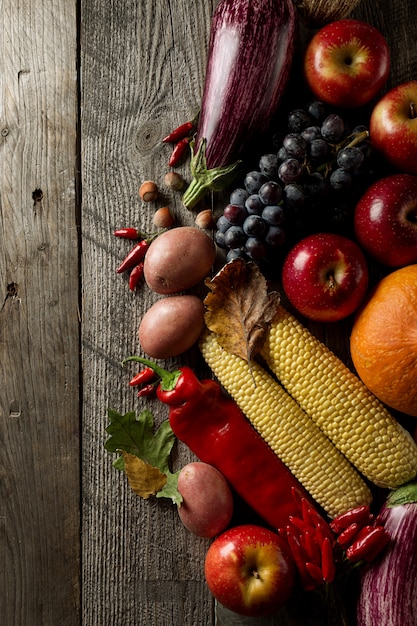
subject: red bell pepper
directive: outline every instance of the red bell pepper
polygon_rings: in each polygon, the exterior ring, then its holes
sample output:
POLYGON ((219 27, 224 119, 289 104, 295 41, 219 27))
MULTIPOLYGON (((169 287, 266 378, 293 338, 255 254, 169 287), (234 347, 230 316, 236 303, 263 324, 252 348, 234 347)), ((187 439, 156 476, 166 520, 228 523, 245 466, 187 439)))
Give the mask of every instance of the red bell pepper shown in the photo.
POLYGON ((240 497, 272 527, 276 529, 286 526, 291 515, 300 515, 300 497, 310 503, 309 509, 313 509, 314 505, 301 485, 288 469, 251 425, 235 402, 224 394, 220 385, 211 379, 199 380, 191 368, 186 367, 170 372, 148 360, 140 357, 130 357, 123 362, 136 361, 153 368, 160 380, 156 390, 158 399, 169 406, 169 421, 172 429, 177 438, 186 444, 199 459, 216 467, 224 476, 240 497))

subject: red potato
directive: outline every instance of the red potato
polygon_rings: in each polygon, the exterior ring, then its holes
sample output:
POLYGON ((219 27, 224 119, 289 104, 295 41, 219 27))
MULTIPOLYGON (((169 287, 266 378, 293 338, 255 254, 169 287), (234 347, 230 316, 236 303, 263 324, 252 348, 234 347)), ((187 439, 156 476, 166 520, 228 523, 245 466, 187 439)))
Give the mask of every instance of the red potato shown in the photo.
POLYGON ((167 295, 184 291, 196 285, 209 274, 215 258, 216 250, 214 242, 207 234, 197 227, 183 226, 170 229, 157 237, 151 244, 146 254, 144 262, 144 278, 149 288, 157 293, 167 295))
POLYGON ((184 525, 189 531, 198 536, 211 538, 225 530, 231 519, 233 511, 233 496, 230 488, 225 478, 217 469, 210 465, 202 462, 192 462, 183 467, 178 478, 178 489, 183 498, 183 502, 178 508, 179 517, 184 525))
POLYGON ((189 349, 198 339, 204 327, 204 305, 198 297, 193 295, 176 295, 163 298, 151 306, 141 320, 138 333, 139 341, 144 352, 151 358, 160 359, 175 357, 189 349))

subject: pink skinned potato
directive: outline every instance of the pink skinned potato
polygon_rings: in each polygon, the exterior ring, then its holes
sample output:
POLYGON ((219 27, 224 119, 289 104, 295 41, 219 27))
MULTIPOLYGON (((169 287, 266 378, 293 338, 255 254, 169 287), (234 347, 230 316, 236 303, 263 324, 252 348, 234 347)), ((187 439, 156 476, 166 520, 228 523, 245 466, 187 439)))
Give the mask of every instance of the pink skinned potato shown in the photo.
POLYGON ((141 320, 138 333, 139 341, 143 350, 147 356, 156 359, 165 359, 177 356, 185 352, 196 343, 204 327, 204 305, 198 297, 193 295, 175 295, 162 298, 149 308, 141 320))
POLYGON ((184 499, 178 508, 178 514, 184 526, 194 534, 201 537, 212 538, 225 530, 231 519, 233 512, 233 496, 230 488, 224 476, 214 467, 206 463, 197 461, 185 465, 180 472, 178 479, 178 490, 184 499))
POLYGON ((215 244, 207 234, 197 227, 185 226, 170 229, 157 237, 151 244, 146 254, 144 262, 144 276, 146 283, 150 289, 159 294, 167 295, 185 291, 196 285, 208 275, 212 267, 216 253, 215 244))

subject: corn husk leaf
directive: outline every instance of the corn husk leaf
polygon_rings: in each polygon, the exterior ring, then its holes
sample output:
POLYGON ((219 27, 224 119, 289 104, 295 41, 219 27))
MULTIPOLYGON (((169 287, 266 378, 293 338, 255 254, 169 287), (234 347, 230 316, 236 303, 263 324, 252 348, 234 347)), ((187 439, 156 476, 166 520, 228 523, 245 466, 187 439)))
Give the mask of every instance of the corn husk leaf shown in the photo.
POLYGON ((240 259, 235 259, 224 266, 213 279, 205 282, 210 291, 204 301, 206 309, 205 316, 205 321, 207 328, 218 335, 218 340, 224 349, 250 362, 252 357, 257 353, 263 344, 271 321, 275 315, 280 301, 279 292, 268 292, 267 281, 256 264, 240 259))

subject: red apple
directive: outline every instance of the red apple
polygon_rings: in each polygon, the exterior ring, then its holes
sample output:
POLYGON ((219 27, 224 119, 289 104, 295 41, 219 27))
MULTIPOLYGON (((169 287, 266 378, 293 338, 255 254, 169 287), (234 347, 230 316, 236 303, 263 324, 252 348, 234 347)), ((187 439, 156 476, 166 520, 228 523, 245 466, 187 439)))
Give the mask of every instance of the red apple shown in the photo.
POLYGON ((352 19, 344 19, 330 23, 320 29, 312 38, 307 46, 304 58, 304 75, 310 89, 318 98, 332 105, 351 108, 362 106, 376 96, 387 80, 390 69, 390 55, 387 43, 382 34, 374 27, 368 23, 352 19))
POLYGON ((292 305, 302 314, 309 319, 322 322, 331 322, 340 320, 352 314, 359 306, 367 292, 368 286, 368 269, 365 257, 359 246, 353 241, 343 236, 330 233, 318 233, 306 237, 297 243, 290 251, 284 261, 282 269, 282 283, 284 291, 292 305))
POLYGON ((384 178, 372 184, 366 191, 359 201, 355 209, 354 224, 356 238, 360 246, 371 256, 382 264, 391 267, 400 267, 405 265, 417 263, 417 177, 409 174, 396 174, 384 178))
POLYGON ((277 533, 252 523, 231 528, 217 537, 208 549, 205 561, 205 576, 208 587, 213 596, 227 609, 246 616, 264 616, 273 614, 287 602, 294 588, 295 570, 292 557, 287 546, 277 533))
POLYGON ((232 517, 234 505, 232 492, 224 476, 214 467, 209 464, 197 461, 186 464, 181 470, 178 476, 178 489, 183 499, 178 508, 179 517, 186 528, 195 535, 203 537, 214 537, 226 529, 232 517))
POLYGON ((371 144, 397 169, 402 172, 412 174, 417 174, 417 79, 399 85, 390 90, 381 98, 372 111, 369 126, 371 144))

